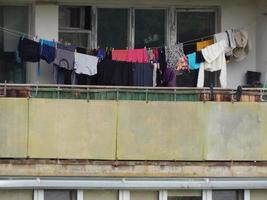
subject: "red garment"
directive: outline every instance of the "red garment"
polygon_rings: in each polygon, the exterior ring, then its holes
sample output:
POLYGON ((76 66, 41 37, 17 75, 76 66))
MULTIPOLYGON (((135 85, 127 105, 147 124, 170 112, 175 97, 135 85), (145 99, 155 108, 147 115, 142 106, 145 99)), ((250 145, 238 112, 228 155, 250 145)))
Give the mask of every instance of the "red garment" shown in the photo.
POLYGON ((128 52, 130 51, 126 50, 112 50, 112 60, 117 61, 127 61, 128 59, 128 52))
POLYGON ((155 49, 153 49, 154 56, 156 61, 160 60, 159 59, 159 51, 156 47, 155 49))
POLYGON ((148 57, 147 53, 146 48, 142 49, 135 49, 129 50, 128 55, 128 62, 139 63, 148 63, 149 61, 148 62, 148 57))

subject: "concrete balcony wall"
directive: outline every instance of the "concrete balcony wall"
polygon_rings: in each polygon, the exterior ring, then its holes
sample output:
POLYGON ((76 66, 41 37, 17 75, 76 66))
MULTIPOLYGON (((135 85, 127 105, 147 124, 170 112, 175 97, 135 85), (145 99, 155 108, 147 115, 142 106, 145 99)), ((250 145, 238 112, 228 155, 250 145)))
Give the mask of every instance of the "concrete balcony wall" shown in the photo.
POLYGON ((0 158, 48 158, 71 159, 114 160, 161 160, 196 161, 260 161, 267 160, 267 103, 217 103, 187 102, 157 102, 117 101, 97 101, 37 99, 15 99, 1 98, 0 103, 0 158))

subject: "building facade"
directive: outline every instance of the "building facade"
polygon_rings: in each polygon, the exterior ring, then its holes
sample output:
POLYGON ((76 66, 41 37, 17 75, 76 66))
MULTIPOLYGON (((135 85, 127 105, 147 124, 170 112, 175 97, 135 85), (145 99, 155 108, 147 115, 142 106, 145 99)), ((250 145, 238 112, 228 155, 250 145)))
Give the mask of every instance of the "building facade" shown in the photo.
MULTIPOLYGON (((166 91, 130 88, 108 87, 101 88, 68 86, 16 85, 0 84, 0 94, 17 90, 27 95, 23 98, 7 98, 5 94, 0 99, 0 199, 47 200, 92 200, 96 199, 115 200, 265 200, 267 196, 267 152, 266 135, 267 127, 266 106, 264 102, 217 102, 193 101, 191 97, 184 100, 177 89, 166 91), (129 93, 136 95, 142 93, 141 101, 128 97, 129 93), (150 97, 159 92, 164 93, 164 99, 150 97), (76 100, 69 95, 70 90, 72 95, 82 97, 76 100), (170 97, 175 100, 165 100, 170 97)), ((242 28, 249 32, 249 54, 243 61, 230 63, 228 67, 228 88, 234 88, 245 83, 245 72, 256 71, 263 73, 262 82, 265 82, 267 42, 265 38, 266 33, 267 3, 263 0, 254 1, 250 0, 162 0, 81 0, 77 1, 61 0, 35 0, 0 0, 0 48, 1 52, 0 67, 0 82, 36 84, 53 84, 53 66, 41 62, 41 77, 35 75, 36 64, 16 64, 13 57, 17 47, 20 36, 24 34, 57 41, 63 40, 89 48, 108 45, 117 48, 131 48, 147 46, 162 46, 187 41, 195 37, 202 37, 233 28, 242 28), (193 29, 188 23, 195 24, 193 29)), ((182 95, 195 95, 198 91, 188 92, 182 91, 182 95)), ((263 90, 260 95, 266 95, 263 90)))

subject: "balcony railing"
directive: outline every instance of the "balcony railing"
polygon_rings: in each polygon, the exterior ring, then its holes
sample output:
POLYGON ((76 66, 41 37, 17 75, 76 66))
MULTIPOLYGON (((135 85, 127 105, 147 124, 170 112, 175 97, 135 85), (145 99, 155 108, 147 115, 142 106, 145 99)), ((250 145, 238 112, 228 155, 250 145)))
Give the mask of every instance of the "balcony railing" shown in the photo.
MULTIPOLYGON (((184 101, 206 101, 229 102, 233 102, 237 101, 237 91, 232 89, 226 89, 214 88, 212 92, 210 88, 164 88, 142 87, 128 87, 106 86, 85 86, 63 85, 48 85, 26 84, 0 84, 0 97, 10 97, 39 98, 62 99, 82 99, 90 101, 91 100, 112 100, 117 101, 121 100, 144 101, 184 101)), ((240 100, 241 102, 265 102, 267 99, 267 88, 244 88, 240 100)))

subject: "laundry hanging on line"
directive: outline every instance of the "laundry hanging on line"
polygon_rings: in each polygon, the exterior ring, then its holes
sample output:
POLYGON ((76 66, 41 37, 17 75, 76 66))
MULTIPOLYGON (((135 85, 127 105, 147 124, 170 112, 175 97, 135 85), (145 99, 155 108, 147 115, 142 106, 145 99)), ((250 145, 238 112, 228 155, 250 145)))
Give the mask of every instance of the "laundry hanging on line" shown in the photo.
MULTIPOLYGON (((211 49, 224 41, 225 41, 224 56, 226 55, 236 61, 239 61, 243 59, 247 56, 249 49, 248 34, 243 30, 233 30, 235 29, 213 35, 211 40, 211 36, 205 40, 200 41, 196 40, 177 44, 169 47, 165 47, 165 61, 161 61, 163 57, 159 58, 160 48, 145 49, 114 50, 110 53, 113 60, 120 59, 117 61, 125 61, 135 63, 159 63, 161 67, 153 67, 158 70, 156 74, 154 69, 153 72, 153 80, 163 76, 164 71, 167 68, 173 68, 178 72, 187 73, 191 70, 196 70, 200 66, 207 66, 201 68, 200 72, 202 73, 202 69, 210 72, 210 67, 206 67, 214 61, 210 60, 205 52, 214 53, 211 49), (184 50, 191 44, 190 54, 186 54, 188 50, 184 50), (156 78, 154 74, 158 75, 156 78)), ((70 71, 78 69, 80 67, 75 67, 75 51, 78 51, 77 46, 74 51, 69 48, 74 46, 72 45, 62 45, 54 41, 42 40, 38 42, 25 37, 20 40, 19 48, 18 49, 19 53, 18 55, 23 62, 40 62, 40 60, 44 60, 48 63, 54 62, 55 65, 70 71)), ((80 74, 91 75, 97 73, 97 62, 94 62, 89 65, 93 65, 94 71, 93 73, 87 70, 83 70, 79 71, 80 74)), ((98 55, 93 55, 96 57, 98 56, 98 60, 103 61, 105 58, 105 51, 98 51, 98 55)), ((83 57, 78 64, 85 66, 87 65, 81 62, 81 60, 86 60, 87 56, 81 56, 83 57)), ((218 67, 211 70, 212 71, 222 71, 222 67, 218 67)), ((164 82, 162 78, 160 81, 157 81, 157 86, 160 86, 164 82)), ((227 79, 226 81, 221 81, 222 87, 226 87, 227 83, 227 79)), ((221 66, 223 66, 224 59, 222 59, 221 66)), ((198 83, 199 87, 203 85, 202 83, 198 83)), ((84 48, 81 54, 85 54, 84 48)), ((155 81, 153 81, 153 86, 155 86, 155 81)))

